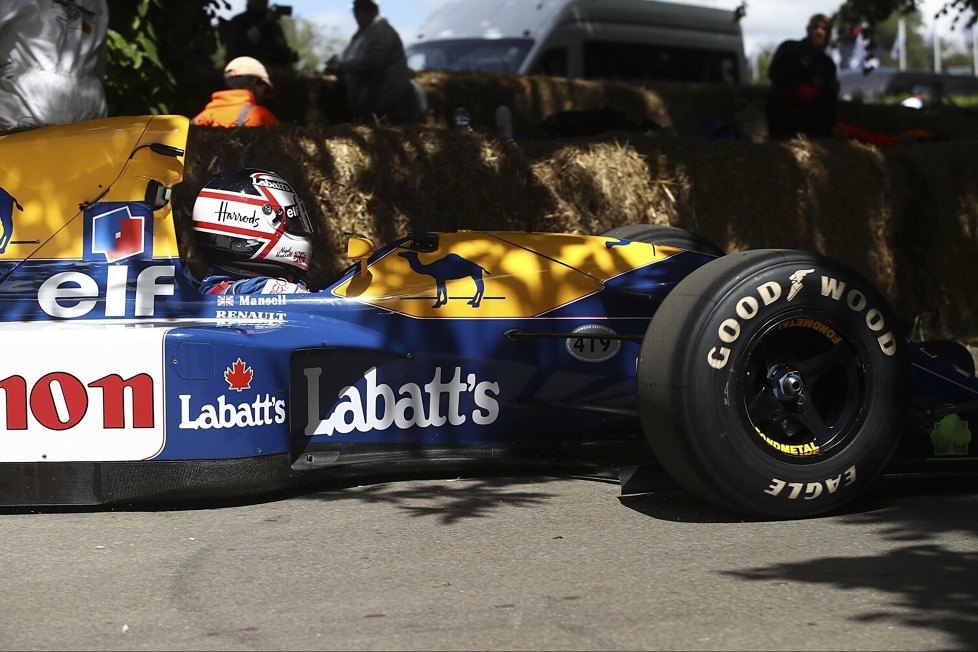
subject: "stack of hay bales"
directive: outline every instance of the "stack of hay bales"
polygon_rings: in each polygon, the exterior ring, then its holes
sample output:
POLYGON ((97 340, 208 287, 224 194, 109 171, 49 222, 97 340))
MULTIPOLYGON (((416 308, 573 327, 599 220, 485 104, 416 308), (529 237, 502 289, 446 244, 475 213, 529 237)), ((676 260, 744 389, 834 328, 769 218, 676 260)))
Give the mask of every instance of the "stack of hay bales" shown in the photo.
MULTIPOLYGON (((842 105, 845 121, 891 134, 914 128, 928 129, 935 137, 925 142, 911 140, 886 150, 841 139, 766 142, 759 117, 765 89, 677 85, 643 87, 589 81, 477 74, 427 73, 421 76, 433 106, 425 124, 405 128, 351 124, 342 116, 335 81, 320 77, 283 83, 277 111, 285 124, 275 128, 228 130, 191 128, 185 181, 176 190, 174 203, 186 226, 196 192, 216 172, 237 166, 276 170, 296 187, 320 228, 317 256, 309 280, 316 286, 346 265, 344 233, 358 231, 381 243, 417 230, 478 229, 598 233, 621 224, 648 223, 670 224, 699 233, 730 251, 770 247, 815 250, 850 265, 873 281, 888 296, 909 330, 919 337, 951 336, 969 340, 978 336, 978 268, 978 169, 973 150, 978 132, 978 117, 965 111, 935 116, 894 107, 842 105), (539 126, 550 114, 574 111, 612 110, 643 129, 620 129, 588 136, 540 138, 539 126), (511 107, 517 140, 501 140, 494 135, 494 110, 500 103, 511 107), (697 126, 719 117, 735 127, 738 138, 714 139, 696 136, 697 126), (475 130, 465 133, 450 129, 450 113, 459 105, 469 110, 475 130)), ((191 241, 184 233, 184 245, 194 255, 191 241)))

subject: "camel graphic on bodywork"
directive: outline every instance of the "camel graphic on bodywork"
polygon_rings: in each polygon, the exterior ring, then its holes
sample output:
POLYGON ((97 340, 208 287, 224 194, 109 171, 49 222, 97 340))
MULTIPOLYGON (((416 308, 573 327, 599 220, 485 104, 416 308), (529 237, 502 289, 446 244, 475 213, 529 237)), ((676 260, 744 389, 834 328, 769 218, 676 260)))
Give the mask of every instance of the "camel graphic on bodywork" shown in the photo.
POLYGON ((4 253, 8 244, 10 243, 14 228, 14 221, 13 217, 15 208, 23 212, 23 209, 16 199, 5 190, 0 187, 0 254, 4 253))
POLYGON ((475 285, 476 291, 472 299, 466 302, 475 308, 480 306, 484 293, 484 287, 483 274, 490 273, 479 265, 456 254, 451 253, 440 259, 427 263, 420 262, 418 253, 413 251, 405 251, 397 254, 406 259, 414 272, 432 277, 435 281, 437 290, 435 304, 431 307, 438 308, 448 303, 448 295, 446 285, 447 281, 471 277, 475 285))

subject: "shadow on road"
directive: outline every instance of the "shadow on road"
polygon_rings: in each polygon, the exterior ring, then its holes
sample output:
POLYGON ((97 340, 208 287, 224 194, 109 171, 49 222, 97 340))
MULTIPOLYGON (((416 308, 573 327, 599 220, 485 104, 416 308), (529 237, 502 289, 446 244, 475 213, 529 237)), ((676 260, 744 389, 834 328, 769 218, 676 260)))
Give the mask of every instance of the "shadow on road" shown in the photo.
MULTIPOLYGON (((880 477, 865 495, 841 511, 810 520, 814 522, 830 518, 834 524, 852 524, 853 537, 865 536, 868 525, 872 536, 898 544, 876 555, 879 545, 867 546, 866 554, 842 555, 788 563, 768 564, 749 569, 729 571, 725 573, 748 581, 829 585, 836 588, 869 590, 889 597, 874 610, 854 609, 853 621, 877 621, 929 630, 953 637, 962 649, 974 649, 978 634, 978 554, 973 552, 974 541, 967 539, 978 536, 978 521, 976 517, 978 485, 975 478, 939 478, 880 477), (952 549, 947 540, 967 540, 964 549, 952 549)), ((655 492, 621 496, 622 505, 653 518, 672 522, 727 523, 741 520, 703 503, 681 489, 664 481, 655 492)), ((851 549, 853 540, 840 540, 840 548, 851 549)), ((818 618, 816 611, 810 616, 799 615, 800 621, 818 618)), ((788 542, 784 545, 804 546, 804 541, 788 542)))
MULTIPOLYGON (((513 491, 512 487, 566 480, 574 473, 584 472, 581 466, 508 465, 480 465, 431 465, 422 470, 408 465, 403 469, 378 465, 377 469, 308 473, 300 483, 288 488, 265 493, 202 499, 149 499, 136 502, 101 505, 52 505, 0 507, 0 514, 122 512, 155 512, 220 509, 292 500, 353 501, 395 504, 418 515, 427 514, 440 515, 447 523, 465 517, 483 517, 495 506, 517 503, 529 506, 540 503, 554 495, 550 493, 513 491), (424 507, 407 504, 423 498, 430 504, 424 507), (425 482, 422 487, 398 485, 412 481, 425 482), (439 499, 439 506, 430 505, 432 497, 439 499)), ((609 474, 605 481, 617 480, 617 475, 609 474)))
MULTIPOLYGON (((860 532, 873 525, 884 539, 901 544, 880 554, 841 555, 790 563, 780 563, 727 572, 731 576, 758 582, 792 582, 823 585, 844 589, 863 589, 889 596, 874 610, 861 609, 852 619, 859 622, 876 621, 940 632, 956 639, 959 649, 974 649, 978 633, 978 552, 973 551, 974 541, 967 541, 964 549, 954 549, 947 543, 949 538, 978 537, 978 521, 975 516, 978 487, 973 479, 884 479, 848 512, 828 517, 858 526, 860 532)), ((852 541, 839 542, 850 548, 852 541)))
POLYGON ((544 490, 543 485, 557 479, 544 477, 499 477, 472 479, 447 479, 431 481, 420 484, 407 484, 401 485, 388 483, 364 485, 337 490, 307 494, 297 498, 301 500, 330 501, 355 501, 374 504, 386 504, 393 505, 413 517, 434 517, 446 526, 466 519, 484 518, 501 507, 535 507, 558 495, 544 490), (530 484, 534 488, 539 485, 541 490, 530 490, 530 484))

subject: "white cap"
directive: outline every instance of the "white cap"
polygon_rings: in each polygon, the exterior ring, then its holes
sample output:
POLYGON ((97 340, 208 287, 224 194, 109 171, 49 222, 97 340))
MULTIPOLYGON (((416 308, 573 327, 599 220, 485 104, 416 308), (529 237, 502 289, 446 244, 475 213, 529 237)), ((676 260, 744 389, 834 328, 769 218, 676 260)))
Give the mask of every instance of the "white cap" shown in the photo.
POLYGON ((261 79, 274 92, 275 88, 271 81, 264 65, 254 57, 242 56, 234 59, 227 64, 224 70, 224 77, 239 76, 253 76, 261 79))

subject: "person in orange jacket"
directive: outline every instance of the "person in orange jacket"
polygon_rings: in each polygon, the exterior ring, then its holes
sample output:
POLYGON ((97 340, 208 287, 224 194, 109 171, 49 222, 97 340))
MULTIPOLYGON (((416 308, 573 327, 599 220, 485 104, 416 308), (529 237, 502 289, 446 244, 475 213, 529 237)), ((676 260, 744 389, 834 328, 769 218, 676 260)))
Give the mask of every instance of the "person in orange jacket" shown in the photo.
POLYGON ((279 121, 271 110, 262 105, 267 99, 275 95, 276 91, 263 64, 252 57, 242 56, 234 59, 227 64, 224 70, 224 78, 227 88, 213 93, 210 100, 202 111, 192 119, 192 124, 204 126, 221 127, 253 127, 278 125, 279 121))

